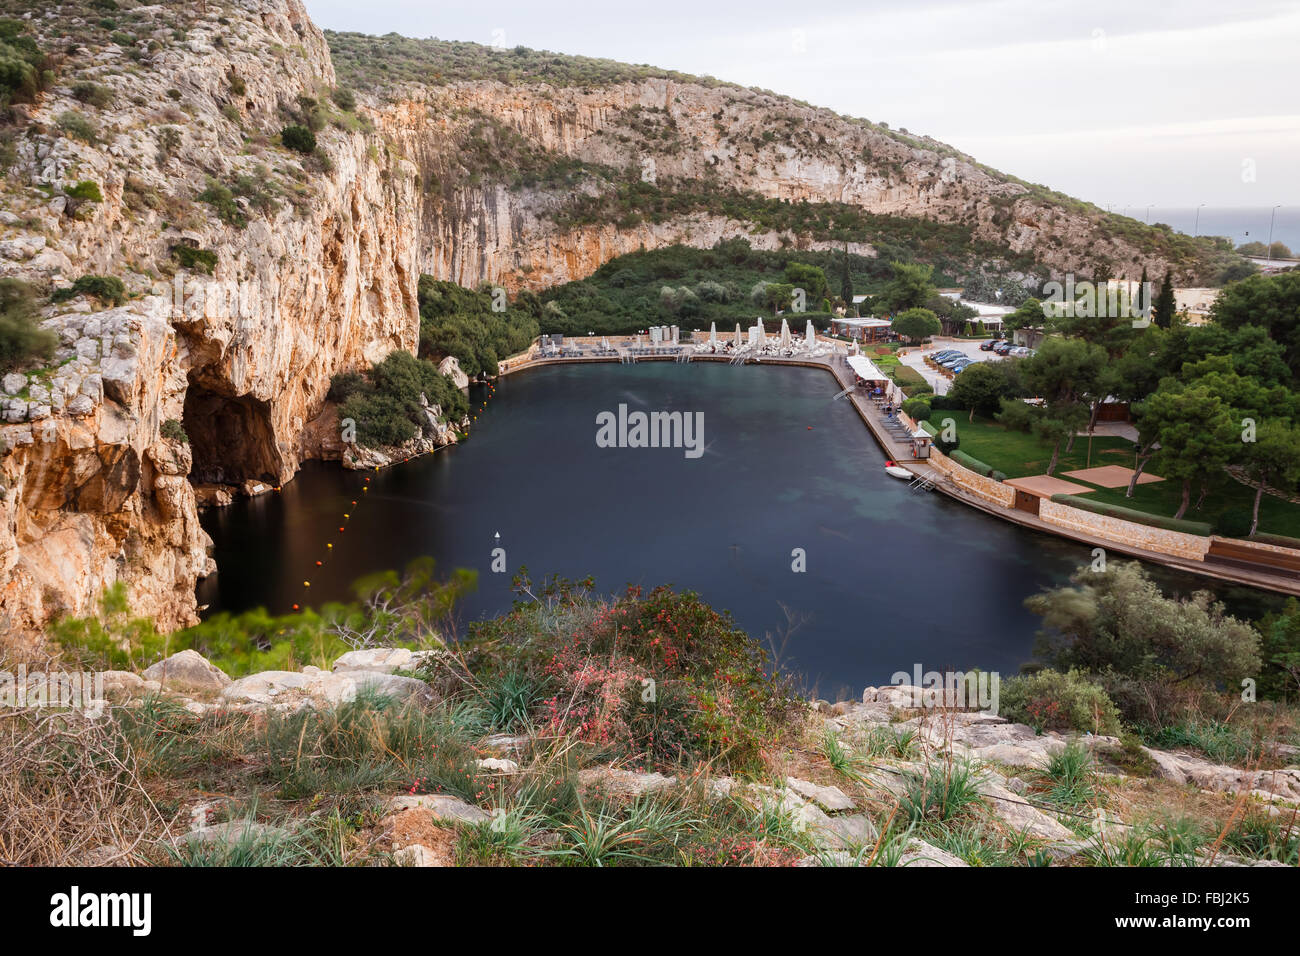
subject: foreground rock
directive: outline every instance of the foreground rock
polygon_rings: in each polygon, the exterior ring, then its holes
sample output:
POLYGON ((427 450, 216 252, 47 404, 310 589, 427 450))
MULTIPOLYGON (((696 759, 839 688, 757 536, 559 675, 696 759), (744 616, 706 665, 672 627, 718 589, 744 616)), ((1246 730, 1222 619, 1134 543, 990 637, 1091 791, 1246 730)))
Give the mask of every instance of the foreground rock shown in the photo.
POLYGON ((211 825, 190 830, 177 837, 175 842, 182 845, 195 844, 222 844, 230 846, 246 842, 253 843, 284 840, 290 837, 289 831, 281 828, 259 823, 246 819, 211 825))
POLYGON ((170 690, 189 693, 218 693, 231 684, 231 678, 192 649, 185 649, 147 668, 142 674, 143 679, 155 681, 170 690))
POLYGON ((428 685, 418 679, 372 671, 361 670, 332 673, 308 666, 300 672, 282 671, 265 671, 236 680, 222 690, 221 697, 231 702, 267 705, 312 706, 335 706, 356 700, 360 693, 390 698, 401 703, 432 701, 432 692, 428 685))
POLYGON ((488 822, 491 818, 485 811, 456 797, 445 795, 403 795, 391 798, 387 804, 388 809, 398 813, 418 809, 428 812, 433 819, 450 823, 457 823, 475 825, 488 822))

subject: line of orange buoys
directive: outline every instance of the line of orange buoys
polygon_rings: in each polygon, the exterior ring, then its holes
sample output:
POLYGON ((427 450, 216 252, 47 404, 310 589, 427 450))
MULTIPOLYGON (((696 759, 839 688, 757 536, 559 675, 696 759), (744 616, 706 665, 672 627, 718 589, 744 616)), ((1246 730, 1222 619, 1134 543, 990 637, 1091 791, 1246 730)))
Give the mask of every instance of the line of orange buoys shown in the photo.
MULTIPOLYGON (((358 504, 358 499, 353 499, 350 503, 351 510, 342 514, 344 524, 337 528, 338 533, 345 533, 349 521, 358 504)), ((486 409, 487 404, 495 393, 495 385, 488 382, 488 394, 477 410, 482 411, 486 409)), ((409 456, 403 459, 404 463, 409 462, 414 458, 422 457, 438 449, 431 449, 413 456, 409 456)), ((363 494, 368 493, 370 477, 366 475, 363 479, 361 490, 363 494)), ((334 544, 331 540, 325 544, 326 558, 334 548, 334 544)), ((303 581, 303 590, 309 590, 311 586, 310 578, 303 581)), ((293 603, 291 609, 295 612, 301 611, 302 607, 300 603, 293 603)), ((315 568, 322 568, 324 563, 323 559, 314 561, 315 568)), ((468 428, 462 433, 462 437, 469 437, 469 432, 468 428)), ((280 485, 273 490, 278 493, 282 490, 280 485)), ((477 422, 477 415, 473 414, 471 419, 477 422)), ((375 466, 373 471, 378 472, 381 467, 375 466)))

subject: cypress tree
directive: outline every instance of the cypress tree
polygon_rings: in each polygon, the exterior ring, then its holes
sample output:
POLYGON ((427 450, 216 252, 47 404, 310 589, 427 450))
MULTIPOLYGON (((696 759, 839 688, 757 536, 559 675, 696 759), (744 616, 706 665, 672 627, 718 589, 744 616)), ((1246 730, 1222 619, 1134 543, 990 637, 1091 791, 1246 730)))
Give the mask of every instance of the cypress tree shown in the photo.
POLYGON ((1153 321, 1159 328, 1168 329, 1173 325, 1176 309, 1176 304, 1171 270, 1167 270, 1153 308, 1153 321))
POLYGON ((846 317, 851 315, 853 310, 853 287, 849 259, 849 254, 846 246, 842 265, 841 294, 845 304, 845 313, 846 317))

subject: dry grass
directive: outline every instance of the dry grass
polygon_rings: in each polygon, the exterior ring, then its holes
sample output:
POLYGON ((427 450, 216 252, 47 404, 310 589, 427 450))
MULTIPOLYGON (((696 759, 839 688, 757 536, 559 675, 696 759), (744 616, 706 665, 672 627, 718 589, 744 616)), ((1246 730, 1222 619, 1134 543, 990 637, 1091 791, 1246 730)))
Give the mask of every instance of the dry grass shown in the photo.
POLYGON ((142 788, 134 757, 116 723, 105 717, 94 721, 74 712, 28 710, 0 714, 0 866, 109 865, 140 861, 146 841, 166 835, 170 823, 142 788))

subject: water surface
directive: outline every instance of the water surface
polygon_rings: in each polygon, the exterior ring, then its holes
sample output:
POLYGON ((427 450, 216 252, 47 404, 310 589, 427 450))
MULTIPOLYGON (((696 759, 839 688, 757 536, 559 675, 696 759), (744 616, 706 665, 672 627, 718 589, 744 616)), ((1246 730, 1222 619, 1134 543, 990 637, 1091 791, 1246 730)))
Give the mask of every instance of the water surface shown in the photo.
MULTIPOLYGON (((285 613, 293 603, 345 599, 355 578, 428 554, 445 570, 463 566, 479 571, 479 589, 461 608, 464 621, 509 609, 511 574, 523 563, 533 575, 594 576, 601 592, 665 583, 698 591, 714 607, 730 610, 742 627, 780 651, 781 660, 823 696, 885 682, 897 671, 981 668, 1012 674, 1030 655, 1038 619, 1021 606, 1025 596, 1062 582, 1091 555, 1084 546, 1014 526, 936 493, 915 492, 883 472, 883 454, 827 373, 802 368, 660 363, 551 366, 501 380, 466 443, 382 472, 365 475, 312 462, 280 494, 245 500, 204 516, 220 571, 199 592, 212 609, 241 610, 260 605, 285 613), (704 412, 705 455, 692 461, 679 449, 598 448, 595 416, 622 403, 631 409, 704 412), (491 573, 491 551, 504 547, 510 574, 491 573), (794 548, 806 554, 806 573, 792 571, 794 548), (303 579, 311 579, 310 600, 304 601, 303 579)), ((1233 605, 1253 612, 1277 602, 1259 592, 1233 588, 1233 605)), ((1161 583, 1187 591, 1208 582, 1160 570, 1161 583)))

